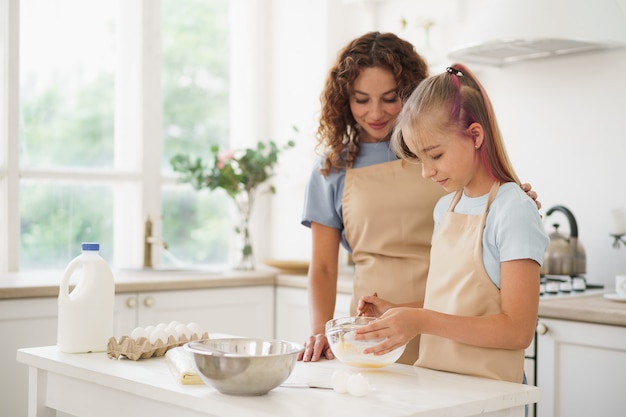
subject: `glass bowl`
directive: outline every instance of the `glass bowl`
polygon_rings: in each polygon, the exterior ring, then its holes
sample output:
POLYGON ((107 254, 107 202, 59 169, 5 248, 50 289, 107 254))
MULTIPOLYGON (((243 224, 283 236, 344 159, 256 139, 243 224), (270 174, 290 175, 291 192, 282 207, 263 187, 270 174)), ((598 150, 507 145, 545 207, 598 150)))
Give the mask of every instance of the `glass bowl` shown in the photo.
POLYGON ((383 339, 369 340, 354 340, 355 329, 365 326, 378 318, 373 317, 355 316, 353 317, 343 317, 330 320, 326 323, 325 330, 325 334, 329 342, 333 354, 342 362, 348 365, 361 368, 379 368, 387 366, 397 361, 405 350, 405 345, 402 346, 384 355, 364 354, 363 349, 382 343, 383 339))

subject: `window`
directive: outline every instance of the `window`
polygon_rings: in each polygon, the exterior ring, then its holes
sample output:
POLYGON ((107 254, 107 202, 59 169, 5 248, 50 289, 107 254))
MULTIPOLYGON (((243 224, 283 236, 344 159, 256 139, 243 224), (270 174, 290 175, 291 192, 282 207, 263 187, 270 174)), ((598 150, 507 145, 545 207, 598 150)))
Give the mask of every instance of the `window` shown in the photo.
MULTIPOLYGON (((229 32, 227 15, 228 0, 212 1, 187 0, 183 5, 177 0, 165 0, 163 4, 162 23, 163 55, 162 76, 164 149, 161 168, 164 175, 171 174, 169 160, 177 153, 189 153, 201 155, 213 144, 228 146, 229 130, 229 32)), ((161 259, 162 264, 188 263, 214 264, 228 262, 231 226, 222 220, 229 218, 229 204, 224 204, 225 196, 218 192, 196 191, 188 187, 166 185, 162 189, 163 236, 169 248, 161 259)))
POLYGON ((227 145, 230 139, 231 33, 230 7, 242 7, 243 1, 213 0, 112 1, 106 0, 0 0, 0 195, 0 270, 63 268, 77 253, 82 241, 100 241, 102 255, 116 267, 138 267, 142 263, 144 222, 149 217, 154 223, 154 233, 166 240, 169 249, 154 258, 162 263, 224 263, 228 262, 231 227, 224 219, 230 217, 229 200, 218 192, 198 192, 176 182, 168 161, 177 152, 201 153, 213 144, 227 145))
POLYGON ((22 0, 20 4, 19 43, 19 163, 20 267, 24 269, 46 267, 63 267, 76 253, 81 241, 100 241, 105 256, 110 258, 113 237, 111 225, 115 183, 93 177, 97 171, 103 177, 114 173, 114 115, 117 11, 114 2, 83 2, 76 0, 22 0))

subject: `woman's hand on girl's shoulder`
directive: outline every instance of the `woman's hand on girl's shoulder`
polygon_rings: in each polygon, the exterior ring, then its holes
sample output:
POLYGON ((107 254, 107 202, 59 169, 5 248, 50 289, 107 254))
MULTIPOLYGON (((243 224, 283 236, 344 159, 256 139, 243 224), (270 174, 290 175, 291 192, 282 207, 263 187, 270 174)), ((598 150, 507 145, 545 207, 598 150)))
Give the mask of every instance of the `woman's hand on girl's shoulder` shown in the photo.
POLYGON ((540 201, 536 199, 538 196, 536 192, 532 190, 532 187, 530 183, 524 183, 520 185, 523 191, 524 190, 529 197, 534 201, 536 205, 538 210, 541 209, 542 205, 540 201))

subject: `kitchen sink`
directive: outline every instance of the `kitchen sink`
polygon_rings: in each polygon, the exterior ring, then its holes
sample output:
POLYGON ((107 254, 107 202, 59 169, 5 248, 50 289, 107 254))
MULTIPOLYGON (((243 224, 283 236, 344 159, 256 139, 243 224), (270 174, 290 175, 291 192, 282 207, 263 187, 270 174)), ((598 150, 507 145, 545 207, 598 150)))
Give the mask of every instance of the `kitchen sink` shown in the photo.
POLYGON ((148 275, 161 274, 219 274, 224 272, 224 268, 220 266, 202 265, 204 266, 196 265, 182 266, 176 265, 171 266, 162 266, 134 268, 124 268, 116 269, 115 272, 131 275, 132 274, 148 275))

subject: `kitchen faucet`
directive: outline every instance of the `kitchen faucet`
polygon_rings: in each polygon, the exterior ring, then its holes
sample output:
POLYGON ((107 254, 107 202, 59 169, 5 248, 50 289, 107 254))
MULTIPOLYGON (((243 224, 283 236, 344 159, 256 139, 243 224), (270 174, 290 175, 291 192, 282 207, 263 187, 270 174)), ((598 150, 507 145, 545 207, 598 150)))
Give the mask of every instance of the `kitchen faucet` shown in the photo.
POLYGON ((153 268, 152 259, 152 245, 157 244, 162 245, 163 249, 167 249, 167 243, 163 239, 158 237, 152 236, 152 232, 153 224, 149 216, 145 222, 144 231, 144 255, 143 268, 153 268))

